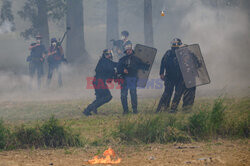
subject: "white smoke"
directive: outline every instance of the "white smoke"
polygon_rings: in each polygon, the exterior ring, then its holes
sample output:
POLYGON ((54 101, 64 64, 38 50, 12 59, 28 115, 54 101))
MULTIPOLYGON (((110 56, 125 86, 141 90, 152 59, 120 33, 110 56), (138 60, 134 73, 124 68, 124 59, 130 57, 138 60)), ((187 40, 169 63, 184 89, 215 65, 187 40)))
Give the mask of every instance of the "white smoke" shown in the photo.
POLYGON ((0 34, 3 34, 12 32, 13 26, 13 24, 12 23, 8 21, 4 21, 0 26, 0 34))

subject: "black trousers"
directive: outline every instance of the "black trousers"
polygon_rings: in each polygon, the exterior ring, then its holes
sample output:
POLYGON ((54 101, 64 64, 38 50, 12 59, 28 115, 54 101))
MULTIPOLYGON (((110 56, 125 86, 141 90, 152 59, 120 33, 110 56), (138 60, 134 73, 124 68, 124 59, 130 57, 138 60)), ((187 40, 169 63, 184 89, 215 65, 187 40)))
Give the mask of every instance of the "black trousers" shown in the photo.
POLYGON ((34 77, 37 72, 37 80, 38 86, 40 89, 41 85, 41 79, 43 75, 43 63, 41 62, 35 62, 31 61, 29 64, 29 74, 31 78, 35 78, 34 77))
MULTIPOLYGON (((112 96, 109 90, 110 89, 106 89, 101 87, 97 87, 96 89, 95 87, 95 94, 96 98, 90 105, 89 103, 88 107, 84 110, 89 113, 92 111, 96 112, 98 108, 106 103, 108 103, 112 98, 112 96)), ((93 82, 94 86, 95 85, 99 84, 97 82, 93 82)), ((105 84, 104 84, 105 86, 107 85, 105 84)))
POLYGON ((176 110, 182 97, 183 97, 183 108, 192 106, 194 102, 195 97, 196 87, 190 88, 186 88, 184 81, 181 79, 177 81, 169 80, 171 79, 166 79, 165 82, 165 89, 163 94, 158 105, 156 112, 159 112, 163 105, 165 108, 166 109, 170 107, 170 103, 173 93, 174 89, 175 91, 173 99, 171 106, 171 110, 176 110))
POLYGON ((121 101, 123 109, 123 111, 125 114, 129 112, 128 105, 127 97, 128 95, 128 90, 130 93, 131 101, 133 112, 133 113, 137 113, 138 112, 137 107, 137 88, 136 90, 137 86, 137 81, 136 77, 133 77, 129 78, 125 78, 123 79, 123 83, 121 85, 121 101))

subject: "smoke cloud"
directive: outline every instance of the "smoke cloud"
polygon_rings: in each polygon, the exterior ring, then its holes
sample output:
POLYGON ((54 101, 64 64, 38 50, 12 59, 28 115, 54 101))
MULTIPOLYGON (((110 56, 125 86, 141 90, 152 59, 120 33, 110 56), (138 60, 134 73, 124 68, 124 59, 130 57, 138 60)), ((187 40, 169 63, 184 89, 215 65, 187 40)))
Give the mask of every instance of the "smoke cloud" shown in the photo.
POLYGON ((8 21, 4 21, 0 26, 0 34, 8 33, 12 32, 13 26, 13 24, 12 23, 8 21))

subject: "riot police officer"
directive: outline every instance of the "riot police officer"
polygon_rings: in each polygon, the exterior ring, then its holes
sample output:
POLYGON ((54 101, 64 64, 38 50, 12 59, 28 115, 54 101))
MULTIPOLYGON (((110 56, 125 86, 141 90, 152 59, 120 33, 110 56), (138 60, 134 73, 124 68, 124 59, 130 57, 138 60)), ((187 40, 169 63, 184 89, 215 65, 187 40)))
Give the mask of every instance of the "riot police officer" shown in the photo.
POLYGON ((93 84, 95 91, 96 98, 83 112, 83 114, 87 116, 92 115, 92 111, 95 113, 97 113, 97 108, 108 102, 112 99, 112 96, 109 89, 108 90, 107 81, 111 82, 114 77, 115 77, 115 69, 117 65, 117 63, 113 62, 112 59, 112 51, 109 49, 105 49, 103 52, 102 56, 99 61, 97 65, 95 70, 96 74, 94 79, 93 84))
POLYGON ((125 56, 120 59, 118 63, 118 67, 117 68, 118 74, 120 74, 123 81, 121 83, 121 101, 123 108, 123 114, 128 114, 129 112, 127 99, 128 93, 128 91, 130 91, 131 101, 132 105, 133 113, 136 114, 138 113, 137 106, 137 86, 138 70, 141 69, 148 70, 150 65, 142 62, 140 59, 135 56, 134 57, 134 52, 132 48, 132 43, 128 44, 127 44, 125 48, 125 56))
POLYGON ((29 74, 32 79, 36 73, 37 71, 37 76, 38 88, 42 87, 41 86, 41 78, 43 74, 43 67, 44 59, 46 55, 47 52, 45 47, 42 43, 42 36, 38 35, 34 38, 36 38, 36 43, 32 43, 29 48, 30 52, 30 54, 27 59, 27 62, 29 62, 29 74))
POLYGON ((61 88, 62 84, 62 76, 60 68, 62 63, 64 59, 64 54, 62 46, 58 44, 57 40, 56 38, 52 38, 51 41, 51 45, 48 51, 48 63, 49 67, 48 71, 47 84, 49 86, 51 81, 54 70, 56 70, 58 74, 58 84, 61 88))
POLYGON ((175 50, 181 47, 182 46, 182 42, 180 39, 176 38, 172 40, 171 45, 171 50, 168 50, 163 57, 161 61, 160 74, 160 78, 164 81, 165 89, 158 105, 156 112, 158 112, 161 110, 162 106, 164 106, 166 111, 170 106, 170 102, 174 89, 175 91, 173 99, 171 106, 170 113, 172 113, 176 112, 177 108, 182 96, 183 96, 183 108, 191 107, 193 105, 195 96, 195 87, 193 88, 186 88, 177 58, 175 50))

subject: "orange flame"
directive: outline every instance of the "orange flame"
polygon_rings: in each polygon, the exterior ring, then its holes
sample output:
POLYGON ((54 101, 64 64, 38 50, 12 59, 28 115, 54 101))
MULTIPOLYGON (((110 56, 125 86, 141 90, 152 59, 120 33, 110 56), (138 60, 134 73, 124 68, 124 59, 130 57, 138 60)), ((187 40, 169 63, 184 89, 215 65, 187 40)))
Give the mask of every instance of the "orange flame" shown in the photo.
POLYGON ((93 159, 89 160, 88 161, 89 164, 117 164, 121 162, 121 160, 122 159, 118 158, 115 160, 111 159, 116 157, 116 155, 113 149, 109 148, 107 149, 109 150, 104 151, 103 156, 105 157, 98 158, 98 156, 95 156, 93 159))

